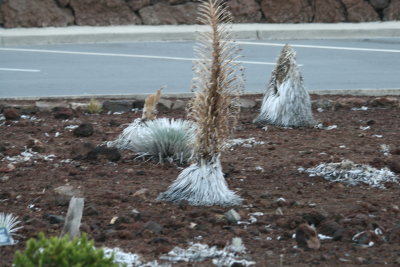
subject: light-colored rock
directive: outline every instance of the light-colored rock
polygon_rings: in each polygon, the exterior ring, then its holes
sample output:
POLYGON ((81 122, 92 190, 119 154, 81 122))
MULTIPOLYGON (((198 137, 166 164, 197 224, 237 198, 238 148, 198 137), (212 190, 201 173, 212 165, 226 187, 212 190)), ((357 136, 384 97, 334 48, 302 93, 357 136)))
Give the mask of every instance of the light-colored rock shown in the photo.
POLYGON ((240 222, 241 216, 233 209, 231 209, 225 213, 224 214, 225 219, 230 223, 232 224, 236 224, 239 220, 240 222))
POLYGON ((69 106, 68 102, 64 101, 58 101, 54 102, 46 101, 37 101, 36 100, 35 105, 40 111, 50 111, 57 107, 61 107, 68 108, 69 106))
POLYGON ((80 190, 73 187, 69 185, 65 185, 55 188, 54 191, 55 201, 57 205, 67 205, 72 197, 80 197, 82 196, 82 192, 80 190))

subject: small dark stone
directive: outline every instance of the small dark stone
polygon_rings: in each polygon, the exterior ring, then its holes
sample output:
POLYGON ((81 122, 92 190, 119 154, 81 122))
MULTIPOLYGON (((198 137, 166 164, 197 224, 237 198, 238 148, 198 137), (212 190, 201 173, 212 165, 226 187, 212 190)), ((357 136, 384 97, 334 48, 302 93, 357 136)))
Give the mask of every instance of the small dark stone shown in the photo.
POLYGON ((153 238, 147 243, 152 244, 170 244, 170 241, 168 239, 161 237, 157 237, 153 238))
POLYGON ((316 212, 311 213, 303 214, 303 218, 309 225, 313 225, 317 227, 319 226, 319 225, 326 217, 320 213, 316 212))
POLYGON ((241 267, 245 266, 245 265, 239 262, 234 262, 229 266, 234 267, 241 267))
POLYGON ((370 119, 372 120, 368 120, 367 119, 366 124, 370 126, 375 124, 376 123, 375 120, 370 119))
POLYGON ((119 239, 123 239, 128 240, 133 238, 133 234, 128 230, 121 230, 117 232, 116 235, 119 239))
POLYGON ((79 160, 86 159, 89 153, 95 149, 95 145, 93 143, 89 142, 84 142, 86 143, 80 143, 73 146, 71 150, 71 158, 75 160, 79 160))
POLYGON ((140 170, 135 173, 138 175, 144 175, 147 173, 145 171, 141 170, 140 170))
POLYGON ((65 222, 65 218, 63 216, 53 215, 48 215, 46 219, 48 220, 50 224, 61 224, 61 223, 65 222))
POLYGON ((12 108, 8 109, 5 109, 3 112, 3 114, 6 120, 18 120, 20 119, 20 115, 18 111, 16 109, 12 108))
POLYGON ((104 233, 105 237, 108 238, 114 238, 116 236, 117 232, 115 229, 107 229, 109 230, 105 230, 104 233))
POLYGON ((80 137, 88 137, 92 135, 93 135, 94 131, 92 124, 88 123, 82 123, 79 127, 75 128, 73 132, 75 136, 80 137))
POLYGON ((88 233, 91 231, 90 226, 84 223, 83 222, 80 226, 80 231, 88 233))
POLYGON ((392 243, 396 243, 399 244, 400 242, 400 224, 397 224, 396 226, 389 230, 387 234, 387 238, 388 242, 392 243))
POLYGON ((32 149, 32 151, 36 152, 41 153, 45 151, 45 148, 42 142, 36 139, 29 139, 27 143, 27 147, 32 149))
POLYGON ((390 170, 396 173, 400 173, 400 157, 397 155, 396 155, 397 157, 393 159, 388 162, 388 167, 389 165, 390 170))
POLYGON ((98 231, 94 234, 94 240, 97 242, 102 242, 106 241, 107 237, 107 236, 104 232, 98 231))
POLYGON ((133 108, 139 109, 143 109, 144 107, 144 105, 145 101, 143 100, 135 100, 133 103, 133 108))
POLYGON ((116 162, 116 161, 120 160, 121 156, 117 148, 110 148, 106 146, 97 146, 94 150, 90 151, 87 155, 87 159, 92 160, 97 160, 102 157, 110 161, 116 162))
POLYGON ((299 248, 314 249, 319 249, 320 245, 320 242, 317 233, 314 228, 305 223, 300 225, 299 226, 296 231, 296 241, 299 248))
POLYGON ((117 127, 121 125, 122 124, 117 121, 113 119, 112 118, 109 122, 109 125, 112 127, 117 127))
POLYGON ((68 119, 72 118, 74 114, 72 109, 71 108, 61 107, 55 107, 54 109, 53 107, 54 118, 59 119, 68 119))
POLYGON ((104 101, 103 104, 102 109, 106 112, 121 112, 123 113, 131 111, 132 107, 132 102, 124 100, 107 100, 109 101, 104 101))
POLYGON ((83 215, 84 214, 86 216, 95 216, 99 214, 98 210, 92 205, 87 205, 84 209, 83 215))
POLYGON ((147 230, 151 232, 151 233, 158 234, 162 233, 163 229, 163 227, 159 224, 155 222, 151 221, 149 221, 149 222, 145 224, 142 230, 144 231, 147 230))
POLYGON ((123 224, 127 224, 131 223, 131 218, 125 216, 121 216, 120 218, 119 216, 115 222, 116 225, 123 224))
POLYGON ((140 212, 135 209, 133 209, 133 211, 132 209, 128 215, 129 216, 133 218, 134 218, 135 221, 137 221, 141 220, 141 216, 142 217, 140 212))

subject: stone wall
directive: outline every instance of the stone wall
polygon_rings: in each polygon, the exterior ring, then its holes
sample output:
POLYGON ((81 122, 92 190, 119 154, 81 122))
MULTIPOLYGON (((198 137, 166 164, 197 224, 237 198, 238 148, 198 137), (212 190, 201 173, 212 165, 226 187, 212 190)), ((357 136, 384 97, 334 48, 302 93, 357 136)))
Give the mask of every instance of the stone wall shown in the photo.
MULTIPOLYGON (((5 28, 26 27, 47 27, 52 26, 61 27, 71 25, 87 25, 94 26, 140 24, 150 25, 173 24, 196 24, 196 8, 199 1, 189 0, 0 0, 0 26, 5 28)), ((400 0, 272 0, 226 0, 234 16, 235 22, 248 23, 303 23, 320 22, 324 23, 345 22, 358 22, 379 21, 400 20, 400 0)))

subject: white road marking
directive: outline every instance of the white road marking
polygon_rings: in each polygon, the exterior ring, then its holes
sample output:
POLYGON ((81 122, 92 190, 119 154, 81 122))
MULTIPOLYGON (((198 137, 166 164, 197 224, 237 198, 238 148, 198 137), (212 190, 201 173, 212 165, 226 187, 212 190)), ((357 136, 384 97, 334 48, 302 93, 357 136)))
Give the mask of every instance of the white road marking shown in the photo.
MULTIPOLYGON (((302 45, 290 44, 290 46, 300 48, 310 48, 321 49, 340 50, 359 51, 374 52, 395 53, 400 53, 400 50, 388 49, 376 49, 366 48, 346 47, 326 46, 306 45, 302 45)), ((239 42, 239 41, 235 43, 247 45, 272 46, 276 46, 281 47, 285 45, 286 44, 275 43, 271 43, 251 42, 239 42)))
POLYGON ((22 72, 40 72, 40 70, 30 69, 23 69, 7 68, 0 68, 0 71, 7 71, 22 72))
MULTIPOLYGON (((121 57, 139 58, 154 59, 159 59, 174 60, 189 61, 193 61, 197 59, 193 58, 175 57, 159 56, 147 55, 127 54, 105 53, 87 52, 71 51, 53 50, 31 49, 4 48, 0 48, 0 51, 11 51, 22 52, 45 53, 62 54, 81 55, 98 56, 121 57)), ((275 65, 275 63, 269 62, 247 61, 238 61, 238 63, 248 64, 265 65, 275 65)))

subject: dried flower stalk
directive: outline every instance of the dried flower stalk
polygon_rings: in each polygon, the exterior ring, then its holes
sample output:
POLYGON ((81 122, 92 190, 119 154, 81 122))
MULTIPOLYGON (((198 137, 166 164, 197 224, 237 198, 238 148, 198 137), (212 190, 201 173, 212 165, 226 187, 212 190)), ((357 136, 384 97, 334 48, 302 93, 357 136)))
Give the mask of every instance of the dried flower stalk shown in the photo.
POLYGON ((164 88, 159 88, 156 93, 148 96, 145 100, 144 107, 142 115, 142 120, 152 120, 156 119, 157 113, 157 105, 160 99, 161 95, 161 90, 164 88))
POLYGON ((197 123, 198 127, 197 137, 195 147, 195 153, 198 158, 209 159, 221 151, 225 140, 229 136, 237 114, 238 110, 232 107, 232 99, 238 96, 243 87, 243 83, 242 70, 236 61, 239 50, 237 46, 232 40, 230 28, 230 24, 232 20, 231 14, 219 0, 209 0, 201 3, 199 9, 199 22, 211 26, 211 32, 200 33, 197 45, 194 51, 197 59, 194 63, 194 77, 192 83, 195 96, 190 105, 190 111, 189 116, 197 123))

